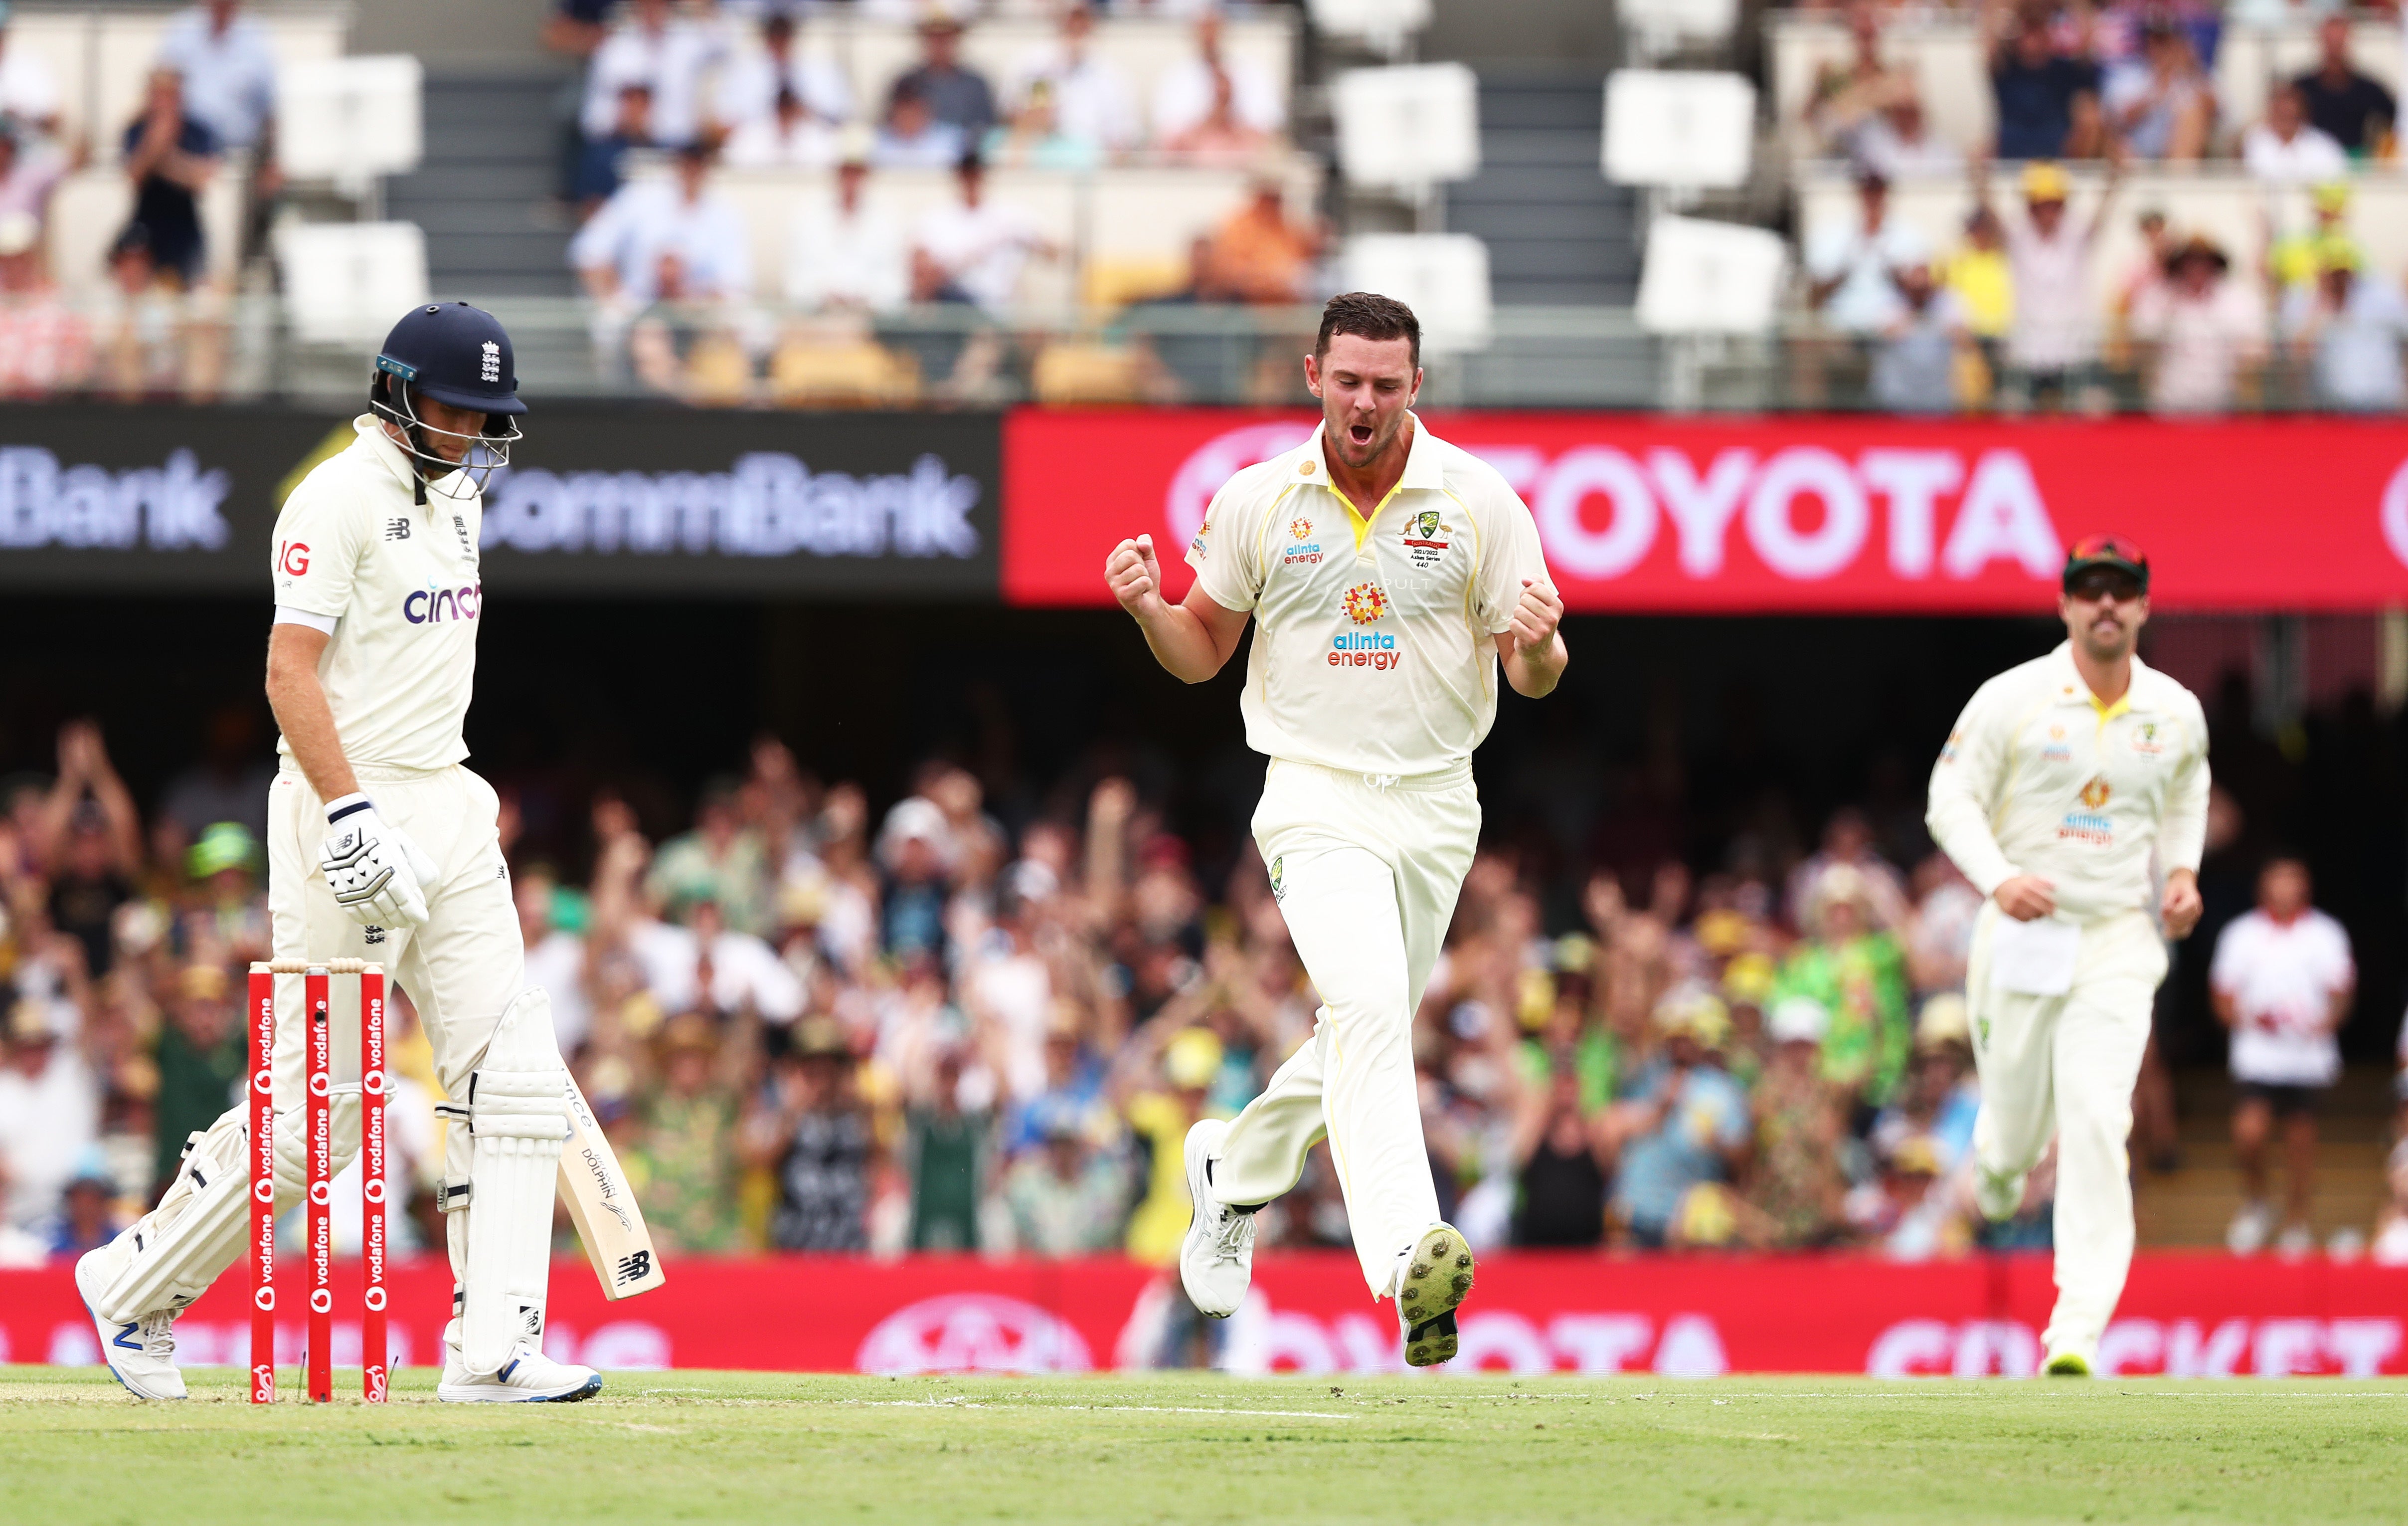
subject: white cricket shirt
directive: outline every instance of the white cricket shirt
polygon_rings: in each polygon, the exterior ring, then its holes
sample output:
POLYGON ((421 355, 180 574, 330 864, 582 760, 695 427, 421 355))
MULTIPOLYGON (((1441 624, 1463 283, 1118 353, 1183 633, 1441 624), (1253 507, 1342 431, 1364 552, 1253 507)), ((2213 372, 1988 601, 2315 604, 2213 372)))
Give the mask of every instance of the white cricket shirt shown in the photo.
POLYGON ((2267 1085, 2329 1086, 2339 1077, 2341 1062, 2336 1039, 2329 1025, 2333 997, 2354 986, 2356 972, 2348 935, 2335 919, 2312 908, 2285 925, 2257 909, 2232 921, 2219 935, 2210 970, 2211 986, 2233 1001, 2236 1018, 2229 1047, 2230 1071, 2237 1079, 2267 1085))
POLYGON ((1550 581, 1532 515, 1495 468, 1437 438, 1415 419, 1408 460, 1398 483, 1366 520, 1330 482, 1320 431, 1297 450, 1240 471, 1216 495, 1187 556, 1206 595, 1226 609, 1252 612, 1255 625, 1241 708, 1250 747, 1269 756, 1358 772, 1408 775, 1436 772, 1466 759, 1489 731, 1496 710, 1498 660, 1493 636, 1510 628, 1525 578, 1550 581))
POLYGON ((468 755, 461 733, 473 685, 476 635, 481 604, 478 544, 482 505, 477 493, 454 499, 430 487, 423 505, 415 504, 409 459, 368 413, 355 418, 356 441, 309 472, 287 499, 278 520, 272 554, 276 606, 336 621, 318 670, 346 756, 353 766, 432 770, 455 764, 468 755))
POLYGON ((2209 782, 2206 727, 2200 705, 2181 684, 2134 659, 2128 691, 2112 705, 2100 706, 2075 667, 2068 643, 1991 679, 1975 692, 1942 750, 1930 779, 1927 822, 1935 840, 1985 897, 2017 872, 2049 878, 2061 916, 2084 923, 2152 905, 2152 850, 2165 870, 2198 868, 2203 846, 2209 782))

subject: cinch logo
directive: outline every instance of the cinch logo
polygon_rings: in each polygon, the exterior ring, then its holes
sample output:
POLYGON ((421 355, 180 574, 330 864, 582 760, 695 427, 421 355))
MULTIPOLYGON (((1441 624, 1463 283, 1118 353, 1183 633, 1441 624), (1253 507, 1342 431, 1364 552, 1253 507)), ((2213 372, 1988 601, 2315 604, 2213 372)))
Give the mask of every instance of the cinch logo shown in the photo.
POLYGON ((454 620, 473 620, 479 617, 481 599, 481 583, 457 589, 431 589, 413 591, 404 601, 404 616, 410 624, 430 624, 454 620))
POLYGON ((1332 638, 1332 649, 1326 657, 1331 667, 1369 667, 1383 672, 1399 665, 1402 654, 1398 651, 1395 636, 1383 632, 1369 631, 1365 632, 1342 632, 1332 638))

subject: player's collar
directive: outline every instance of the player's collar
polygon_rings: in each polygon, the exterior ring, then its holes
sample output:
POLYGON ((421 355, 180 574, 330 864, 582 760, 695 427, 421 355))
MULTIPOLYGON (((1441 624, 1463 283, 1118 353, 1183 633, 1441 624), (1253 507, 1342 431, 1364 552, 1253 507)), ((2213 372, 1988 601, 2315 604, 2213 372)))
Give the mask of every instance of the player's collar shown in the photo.
MULTIPOLYGON (((1443 467, 1433 445, 1430 431, 1415 413, 1408 411, 1414 429, 1404 470, 1397 485, 1397 489, 1435 490, 1443 487, 1443 467)), ((1332 482, 1326 457, 1326 419, 1297 453, 1287 471, 1288 480, 1295 482, 1328 484, 1332 482)))
MULTIPOLYGON (((2052 698, 2054 703, 2098 709, 2097 700, 2072 658, 2071 639, 2059 643, 2050 655, 2057 671, 2057 691, 2052 698)), ((2150 670, 2136 653, 2131 659, 2131 678, 2124 694, 2109 708, 2112 713, 2118 714, 2143 707, 2141 696, 2143 675, 2150 670)))
POLYGON ((373 413, 362 413, 353 420, 355 431, 380 464, 387 469, 406 492, 413 487, 415 477, 409 457, 385 432, 380 419, 373 413))

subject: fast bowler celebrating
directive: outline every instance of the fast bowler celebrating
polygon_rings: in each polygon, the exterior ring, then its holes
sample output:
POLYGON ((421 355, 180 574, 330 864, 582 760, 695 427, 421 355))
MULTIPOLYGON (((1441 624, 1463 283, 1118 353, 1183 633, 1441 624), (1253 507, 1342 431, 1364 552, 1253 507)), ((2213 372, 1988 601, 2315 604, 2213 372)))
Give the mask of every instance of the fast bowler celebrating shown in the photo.
POLYGON ((2049 1374, 2087 1375, 2128 1272, 2135 1232, 2126 1150, 2132 1096, 2150 1027, 2153 998, 2169 967, 2165 938, 2186 938, 2201 914, 2197 880, 2210 784, 2204 715, 2194 695, 2133 655, 2148 612, 2149 563, 2128 541, 2100 536, 2076 544, 2063 570, 2060 606, 2069 641, 1984 684, 1966 708, 1931 774, 1928 823, 1935 840, 1987 899, 1977 920, 1966 981, 1982 1097, 1974 1132, 1977 1199, 1991 1219, 2011 1217, 2054 1130, 2059 1149, 2054 1217, 2057 1298, 2043 1342, 2049 1374))
POLYGON ((1311 1144, 1326 1134, 1363 1273, 1374 1297, 1397 1299, 1410 1364, 1443 1362, 1457 1350, 1455 1311, 1472 1286, 1473 1259, 1460 1233, 1441 1221, 1420 1123, 1411 1026, 1476 848, 1481 814, 1469 757, 1494 721, 1498 667, 1517 692, 1535 698, 1553 690, 1568 660, 1557 628, 1561 614, 1530 512, 1493 468, 1432 436, 1410 410, 1421 384, 1418 320, 1402 303, 1357 292, 1329 301, 1304 377, 1324 409, 1324 424, 1304 445, 1236 474, 1215 497, 1186 557, 1198 577, 1181 605, 1165 602, 1152 538, 1122 541, 1108 557, 1106 579, 1165 669, 1189 684, 1213 677, 1234 652, 1250 615, 1257 622, 1241 707, 1251 746, 1270 758, 1253 828, 1297 949, 1322 1001, 1314 1032, 1236 1119, 1194 1124, 1183 1147, 1194 1214, 1180 1257, 1183 1286, 1199 1311, 1226 1317, 1250 1286, 1254 1211, 1296 1185, 1311 1144))
MULTIPOLYGON (((276 958, 389 960, 422 1018, 450 1105, 441 1190, 456 1294, 437 1396, 446 1401, 580 1400, 600 1389, 597 1373, 547 1360, 541 1350, 556 1165, 569 1125, 568 1085, 544 991, 524 986, 521 939, 490 786, 461 766, 481 599, 478 552, 482 482, 520 434, 510 339, 490 313, 458 303, 419 307, 395 324, 377 359, 355 441, 311 471, 284 504, 276 530, 266 692, 280 726, 283 766, 270 791, 270 901, 276 958)), ((183 1398, 171 1323, 241 1251, 247 1228, 246 1113, 237 1105, 194 1141, 161 1203, 132 1229, 79 1260, 76 1275, 113 1371, 137 1397, 183 1398)), ((305 1021, 295 976, 281 976, 276 1049, 276 1196, 280 1209, 303 1193, 302 1131, 286 1121, 301 1100, 305 1021)), ((333 1088, 337 1172, 360 1143, 357 1080, 333 1088)))

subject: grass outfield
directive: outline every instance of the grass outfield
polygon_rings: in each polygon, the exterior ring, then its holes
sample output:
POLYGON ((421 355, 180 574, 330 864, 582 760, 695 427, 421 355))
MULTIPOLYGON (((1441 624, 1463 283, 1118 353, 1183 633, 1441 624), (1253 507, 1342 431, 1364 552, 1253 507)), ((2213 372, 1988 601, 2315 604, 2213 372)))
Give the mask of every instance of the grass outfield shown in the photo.
POLYGON ((655 1520, 1293 1522, 1989 1520, 2400 1521, 2408 1505, 2408 1384, 2324 1381, 1879 1382, 1827 1379, 1229 1379, 1211 1375, 1042 1379, 881 1378, 688 1372, 618 1375, 603 1397, 576 1406, 438 1406, 430 1370, 411 1369, 390 1405, 250 1407, 234 1369, 200 1370, 191 1403, 136 1404, 102 1371, 0 1367, 0 1521, 166 1523, 590 1521, 611 1526, 655 1520))

